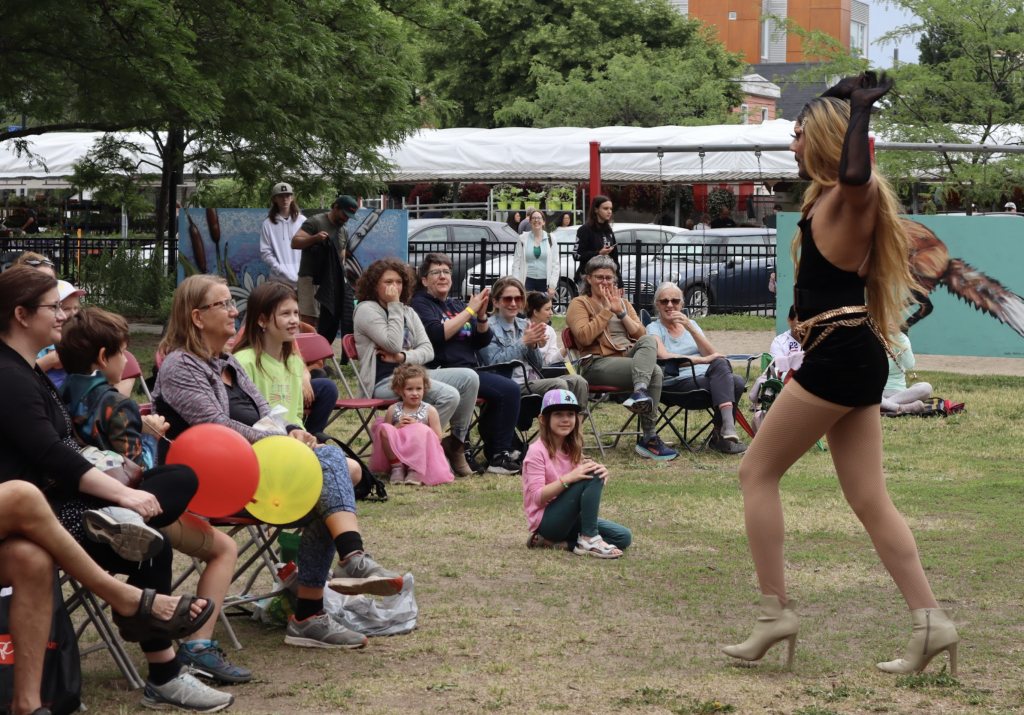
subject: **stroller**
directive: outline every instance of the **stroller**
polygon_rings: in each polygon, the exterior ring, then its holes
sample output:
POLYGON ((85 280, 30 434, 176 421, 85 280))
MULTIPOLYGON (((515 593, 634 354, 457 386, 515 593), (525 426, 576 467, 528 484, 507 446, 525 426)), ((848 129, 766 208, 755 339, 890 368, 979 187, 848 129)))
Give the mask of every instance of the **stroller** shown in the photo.
MULTIPOLYGON (((775 358, 768 353, 761 354, 762 373, 755 381, 750 391, 750 398, 754 411, 751 426, 756 434, 766 414, 792 375, 792 371, 786 372, 779 371, 775 364, 775 358)), ((821 438, 816 443, 820 450, 827 452, 827 448, 821 438)))

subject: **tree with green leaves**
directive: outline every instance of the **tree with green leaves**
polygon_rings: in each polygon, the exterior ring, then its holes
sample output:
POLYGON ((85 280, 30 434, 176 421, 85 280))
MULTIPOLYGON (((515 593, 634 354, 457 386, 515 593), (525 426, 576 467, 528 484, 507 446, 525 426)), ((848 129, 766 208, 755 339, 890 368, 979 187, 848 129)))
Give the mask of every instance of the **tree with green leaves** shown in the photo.
MULTIPOLYGON (((896 81, 895 90, 885 97, 872 129, 887 141, 958 144, 1020 144, 1023 138, 1020 124, 1024 118, 1024 5, 1018 0, 888 0, 920 20, 901 26, 875 40, 880 45, 921 34, 921 64, 901 64, 888 70, 896 81)), ((1014 187, 1024 186, 1024 156, 1009 154, 1003 155, 932 152, 881 151, 877 160, 886 174, 906 183, 930 179, 943 182, 945 193, 955 191, 969 214, 975 206, 995 208, 1014 187)), ((808 49, 827 62, 798 77, 801 81, 849 75, 867 68, 866 61, 852 57, 838 42, 830 43, 789 23, 786 29, 799 35, 808 49)))
MULTIPOLYGON (((249 186, 288 177, 306 191, 329 187, 363 193, 375 189, 390 168, 379 152, 383 146, 395 146, 430 119, 429 112, 444 108, 444 102, 421 103, 414 90, 422 77, 409 37, 413 27, 435 29, 454 24, 436 0, 57 0, 4 4, 0 8, 0 108, 7 114, 27 113, 35 125, 0 138, 25 142, 33 134, 80 129, 107 131, 135 130, 147 133, 155 143, 161 184, 157 203, 158 227, 164 227, 172 172, 190 162, 199 174, 230 173, 249 186)), ((94 168, 122 171, 121 160, 109 151, 96 153, 94 168)))
POLYGON ((458 104, 452 120, 459 126, 490 127, 524 121, 544 126, 563 121, 625 123, 652 121, 660 114, 653 105, 664 99, 674 109, 660 113, 693 121, 717 112, 718 105, 693 85, 691 73, 705 71, 710 93, 716 90, 734 96, 721 81, 740 76, 740 63, 719 44, 700 21, 686 17, 664 0, 549 0, 466 0, 460 9, 472 25, 424 35, 422 53, 428 83, 437 96, 458 104), (616 94, 628 105, 619 110, 597 106, 603 89, 608 90, 613 79, 623 76, 652 85, 639 90, 642 96, 616 94), (578 91, 596 96, 592 103, 581 97, 564 115, 554 104, 578 91), (684 73, 679 80, 668 76, 675 69, 684 73))
POLYGON ((537 98, 533 100, 522 98, 495 113, 496 120, 503 123, 522 121, 537 127, 572 126, 580 127, 623 126, 648 127, 670 125, 689 126, 738 123, 739 115, 730 115, 730 109, 741 104, 743 93, 736 79, 742 71, 742 64, 717 44, 708 44, 699 51, 677 49, 645 50, 633 55, 614 54, 602 68, 573 68, 566 77, 549 68, 538 70, 537 98))

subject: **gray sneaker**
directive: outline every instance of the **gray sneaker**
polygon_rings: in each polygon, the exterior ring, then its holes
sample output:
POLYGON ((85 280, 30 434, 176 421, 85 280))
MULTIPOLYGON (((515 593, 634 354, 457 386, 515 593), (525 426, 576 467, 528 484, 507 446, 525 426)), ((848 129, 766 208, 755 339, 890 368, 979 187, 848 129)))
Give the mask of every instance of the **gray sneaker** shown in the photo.
POLYGON ((285 644, 301 647, 331 649, 340 648, 357 649, 366 646, 367 638, 361 634, 345 628, 334 618, 328 614, 322 613, 318 615, 310 617, 303 621, 297 621, 294 616, 290 617, 287 623, 285 644))
POLYGON ((215 712, 223 710, 230 706, 234 701, 233 695, 216 690, 200 682, 187 670, 183 669, 179 675, 167 683, 159 686, 147 681, 141 702, 143 706, 153 709, 167 709, 178 708, 184 710, 203 712, 215 712))
POLYGON ((356 552, 335 566, 329 586, 334 591, 348 595, 370 594, 384 596, 393 595, 401 591, 404 581, 400 575, 386 570, 364 552, 356 552))
POLYGON ((137 512, 123 507, 112 506, 96 510, 85 511, 82 516, 83 531, 90 540, 109 545, 117 555, 127 560, 141 562, 153 558, 162 550, 164 543, 163 535, 157 530, 147 525, 137 512))

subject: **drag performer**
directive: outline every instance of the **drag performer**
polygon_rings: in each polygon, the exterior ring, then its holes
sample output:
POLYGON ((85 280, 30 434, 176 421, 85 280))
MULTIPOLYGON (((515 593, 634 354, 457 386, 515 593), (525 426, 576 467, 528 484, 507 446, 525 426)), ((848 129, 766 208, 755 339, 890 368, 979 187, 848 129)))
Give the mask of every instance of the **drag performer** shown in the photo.
POLYGON ((955 674, 958 636, 946 612, 938 607, 920 562, 913 535, 888 496, 882 470, 882 438, 878 406, 887 377, 887 354, 892 351, 882 330, 892 322, 899 324, 915 283, 908 269, 909 237, 899 221, 897 200, 887 180, 872 169, 868 132, 871 106, 892 88, 893 82, 869 72, 845 79, 806 105, 797 118, 792 146, 801 178, 812 182, 804 197, 798 235, 793 238, 793 263, 797 267, 794 296, 798 322, 792 333, 803 344, 803 358, 786 389, 780 394, 743 459, 739 472, 744 500, 746 531, 761 590, 761 615, 746 642, 724 648, 725 653, 741 660, 756 661, 775 643, 787 639, 791 664, 799 625, 793 602, 786 595, 783 554, 784 525, 779 490, 781 476, 825 433, 842 490, 911 610, 913 633, 904 658, 877 664, 878 669, 893 673, 920 672, 939 652, 949 651, 951 673, 955 674))

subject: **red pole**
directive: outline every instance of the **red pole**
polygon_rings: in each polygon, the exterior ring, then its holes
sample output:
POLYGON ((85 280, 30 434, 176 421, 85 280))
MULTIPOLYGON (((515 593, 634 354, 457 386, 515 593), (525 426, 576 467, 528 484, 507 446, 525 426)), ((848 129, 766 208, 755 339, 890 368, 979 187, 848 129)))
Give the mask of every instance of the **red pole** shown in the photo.
MULTIPOLYGON (((590 197, 592 202, 594 197, 602 194, 601 177, 600 142, 596 141, 590 141, 590 197)), ((584 211, 588 211, 589 207, 583 207, 584 211)))
POLYGON ((875 137, 871 136, 869 139, 870 158, 872 163, 876 162, 875 161, 875 137))

